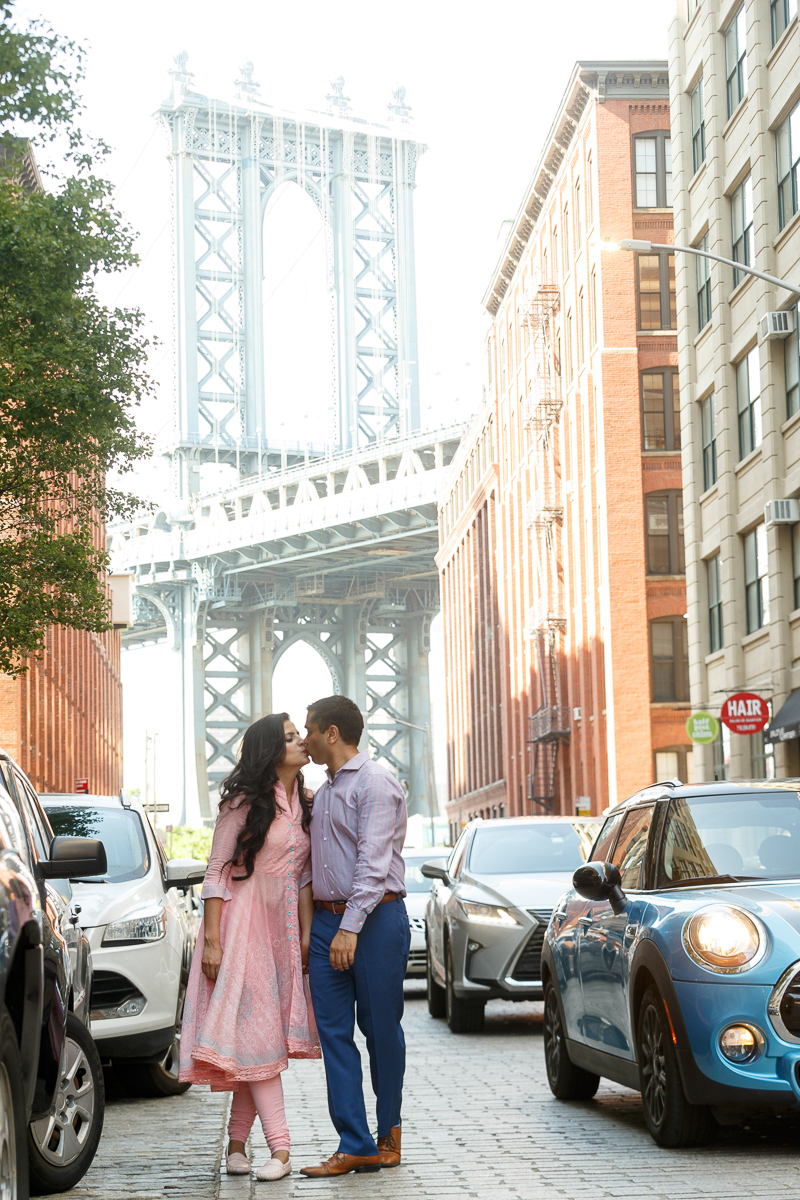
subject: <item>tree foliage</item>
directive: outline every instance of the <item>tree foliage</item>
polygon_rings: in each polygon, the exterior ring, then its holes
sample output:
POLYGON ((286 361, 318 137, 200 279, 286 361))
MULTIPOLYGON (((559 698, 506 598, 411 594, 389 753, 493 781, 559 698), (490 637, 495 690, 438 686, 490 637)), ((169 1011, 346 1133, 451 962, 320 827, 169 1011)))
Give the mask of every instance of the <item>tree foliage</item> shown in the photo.
POLYGON ((88 144, 76 123, 81 108, 75 89, 82 73, 80 50, 37 22, 20 31, 12 25, 12 4, 0 3, 0 132, 4 162, 0 178, 0 672, 24 671, 29 654, 41 651, 48 626, 55 623, 98 632, 109 628, 102 526, 107 519, 126 515, 139 502, 106 484, 107 471, 125 472, 150 449, 134 425, 134 409, 150 387, 146 371, 147 343, 140 311, 104 308, 96 293, 97 275, 134 266, 133 234, 112 204, 112 186, 96 172, 106 148, 88 144), (67 172, 45 191, 24 186, 22 136, 32 141, 61 138, 67 172))

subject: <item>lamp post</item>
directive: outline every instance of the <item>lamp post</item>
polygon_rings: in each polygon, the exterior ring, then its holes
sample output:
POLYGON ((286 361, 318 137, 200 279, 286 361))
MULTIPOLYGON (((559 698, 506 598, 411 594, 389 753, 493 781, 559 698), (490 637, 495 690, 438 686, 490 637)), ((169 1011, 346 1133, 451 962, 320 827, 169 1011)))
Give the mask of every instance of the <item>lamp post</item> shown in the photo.
POLYGON ((434 806, 436 793, 430 739, 430 727, 428 723, 423 727, 395 716, 394 720, 401 725, 420 731, 424 734, 426 741, 426 756, 428 768, 428 777, 427 786, 429 805, 429 813, 431 836, 431 846, 435 846, 434 806))
POLYGON ((800 297, 800 287, 785 280, 757 270, 745 264, 693 247, 678 245, 653 243, 649 241, 634 239, 621 239, 615 242, 610 240, 601 242, 601 248, 612 251, 619 250, 648 254, 654 252, 686 253, 698 257, 702 257, 729 266, 742 273, 752 275, 772 284, 783 288, 800 297))

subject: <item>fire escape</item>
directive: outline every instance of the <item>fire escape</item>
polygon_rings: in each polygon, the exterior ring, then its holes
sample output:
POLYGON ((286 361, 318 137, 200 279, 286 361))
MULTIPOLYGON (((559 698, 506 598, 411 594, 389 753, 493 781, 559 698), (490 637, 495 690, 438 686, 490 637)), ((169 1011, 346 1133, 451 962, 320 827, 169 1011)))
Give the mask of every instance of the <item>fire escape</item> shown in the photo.
POLYGON ((556 770, 560 743, 570 737, 569 708, 561 703, 561 640, 567 622, 562 582, 559 577, 554 528, 564 515, 555 465, 555 429, 561 414, 560 364, 555 353, 554 323, 559 304, 559 290, 554 284, 538 284, 530 297, 525 315, 532 342, 532 356, 535 367, 534 385, 530 393, 527 416, 534 440, 532 495, 527 514, 527 525, 531 529, 536 576, 536 600, 528 615, 527 635, 536 645, 537 668, 541 691, 541 705, 529 719, 530 773, 528 777, 528 796, 532 804, 551 812, 554 806, 556 770))

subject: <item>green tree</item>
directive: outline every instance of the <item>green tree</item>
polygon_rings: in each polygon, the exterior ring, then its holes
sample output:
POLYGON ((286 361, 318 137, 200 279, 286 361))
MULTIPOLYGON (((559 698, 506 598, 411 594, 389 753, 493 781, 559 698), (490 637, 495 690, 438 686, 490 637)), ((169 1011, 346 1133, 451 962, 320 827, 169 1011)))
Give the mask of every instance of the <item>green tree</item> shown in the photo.
POLYGON ((96 172, 108 148, 88 142, 79 129, 80 101, 76 90, 83 75, 81 50, 37 21, 20 30, 13 23, 13 3, 0 1, 0 433, 0 671, 15 674, 25 670, 29 654, 41 651, 48 626, 58 624, 99 632, 109 628, 105 574, 107 562, 102 533, 105 520, 129 514, 140 502, 106 483, 107 471, 126 472, 151 449, 135 428, 134 409, 151 387, 146 371, 147 343, 140 311, 104 308, 95 292, 98 274, 123 270, 137 263, 132 232, 112 203, 112 185, 96 172), (32 187, 27 138, 34 147, 48 142, 62 147, 63 171, 55 174, 49 188, 32 187))

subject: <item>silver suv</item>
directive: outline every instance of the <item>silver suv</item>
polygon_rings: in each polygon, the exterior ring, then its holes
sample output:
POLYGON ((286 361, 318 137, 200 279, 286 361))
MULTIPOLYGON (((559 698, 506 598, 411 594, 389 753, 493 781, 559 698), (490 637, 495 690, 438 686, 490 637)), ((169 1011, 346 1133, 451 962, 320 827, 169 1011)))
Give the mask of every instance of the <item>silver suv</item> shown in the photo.
POLYGON ((467 825, 448 859, 433 859, 422 866, 422 874, 433 881, 426 913, 428 1011, 433 1017, 445 1017, 453 1032, 470 1032, 482 1029, 485 1003, 488 999, 539 1000, 543 998, 540 963, 545 930, 558 898, 572 886, 573 871, 585 862, 601 824, 592 818, 524 817, 493 820, 476 819, 467 825))

